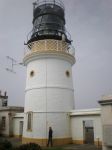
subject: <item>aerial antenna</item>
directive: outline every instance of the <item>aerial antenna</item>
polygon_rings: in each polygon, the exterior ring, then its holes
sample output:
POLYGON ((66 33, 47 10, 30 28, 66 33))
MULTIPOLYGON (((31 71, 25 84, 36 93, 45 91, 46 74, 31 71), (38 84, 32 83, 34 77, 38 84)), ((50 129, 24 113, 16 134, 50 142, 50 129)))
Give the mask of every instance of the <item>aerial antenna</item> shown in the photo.
POLYGON ((6 56, 6 57, 10 62, 11 64, 9 68, 6 68, 6 71, 8 71, 12 73, 16 73, 14 70, 14 66, 17 65, 25 65, 22 63, 17 63, 17 61, 13 58, 9 56, 6 56))

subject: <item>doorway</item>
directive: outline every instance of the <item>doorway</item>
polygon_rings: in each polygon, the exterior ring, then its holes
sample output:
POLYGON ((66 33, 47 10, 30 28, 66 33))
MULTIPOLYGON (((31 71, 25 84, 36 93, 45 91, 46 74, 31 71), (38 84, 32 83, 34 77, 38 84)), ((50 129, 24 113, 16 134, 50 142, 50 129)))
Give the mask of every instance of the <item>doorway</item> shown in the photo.
POLYGON ((83 128, 84 142, 86 144, 94 144, 94 130, 93 121, 91 120, 86 120, 84 121, 83 122, 83 128))
POLYGON ((23 121, 20 121, 20 125, 19 132, 19 136, 22 137, 23 133, 23 121))

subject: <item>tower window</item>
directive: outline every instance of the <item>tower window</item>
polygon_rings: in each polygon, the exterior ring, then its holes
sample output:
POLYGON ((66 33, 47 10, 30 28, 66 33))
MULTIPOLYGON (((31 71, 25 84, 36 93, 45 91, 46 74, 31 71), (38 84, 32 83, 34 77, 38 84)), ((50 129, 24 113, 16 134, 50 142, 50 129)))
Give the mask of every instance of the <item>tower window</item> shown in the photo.
POLYGON ((2 118, 2 129, 5 129, 6 127, 6 117, 4 115, 2 118))
POLYGON ((32 112, 28 112, 27 117, 27 130, 30 130, 31 132, 32 128, 32 119, 33 115, 32 112))
POLYGON ((34 76, 34 72, 33 69, 30 73, 30 77, 33 77, 34 76))
POLYGON ((70 77, 70 72, 67 70, 65 74, 66 74, 67 77, 70 77))

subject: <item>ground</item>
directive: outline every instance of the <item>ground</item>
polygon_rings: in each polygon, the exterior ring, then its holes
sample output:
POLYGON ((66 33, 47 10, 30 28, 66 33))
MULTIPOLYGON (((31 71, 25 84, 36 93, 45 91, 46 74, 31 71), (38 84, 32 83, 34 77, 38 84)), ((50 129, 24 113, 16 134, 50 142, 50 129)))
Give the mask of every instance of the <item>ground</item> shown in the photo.
MULTIPOLYGON (((86 144, 84 145, 78 145, 72 144, 70 145, 66 145, 59 147, 52 147, 46 148, 44 147, 41 149, 46 150, 102 150, 100 146, 99 148, 93 145, 86 144)), ((21 140, 16 138, 4 138, 6 139, 12 143, 14 147, 15 145, 15 147, 21 145, 21 140)), ((1 140, 1 136, 0 138, 1 140)))
POLYGON ((89 144, 83 145, 77 145, 71 144, 73 145, 68 145, 61 147, 48 148, 50 149, 47 148, 43 150, 103 150, 100 148, 95 147, 97 146, 91 145, 87 145, 89 144))

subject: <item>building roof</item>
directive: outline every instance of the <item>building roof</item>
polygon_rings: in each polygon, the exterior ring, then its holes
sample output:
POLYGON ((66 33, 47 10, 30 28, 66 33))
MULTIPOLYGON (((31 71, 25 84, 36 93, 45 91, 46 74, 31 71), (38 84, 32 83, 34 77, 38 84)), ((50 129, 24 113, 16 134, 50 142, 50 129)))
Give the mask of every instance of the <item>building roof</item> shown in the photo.
POLYGON ((24 118, 24 113, 14 113, 16 114, 12 117, 15 118, 24 118))
POLYGON ((99 104, 102 105, 112 105, 112 95, 104 95, 103 97, 102 95, 102 100, 99 101, 99 104))
POLYGON ((5 96, 1 95, 0 94, 0 99, 8 99, 8 96, 4 95, 5 96))
POLYGON ((93 108, 91 109, 78 109, 80 110, 76 109, 78 110, 73 110, 70 112, 70 116, 83 116, 96 115, 101 115, 101 109, 99 108, 93 108))
POLYGON ((24 107, 11 106, 8 106, 4 107, 0 107, 0 111, 19 111, 23 112, 24 111, 24 107))
POLYGON ((112 100, 112 95, 103 95, 102 98, 102 100, 112 100))

